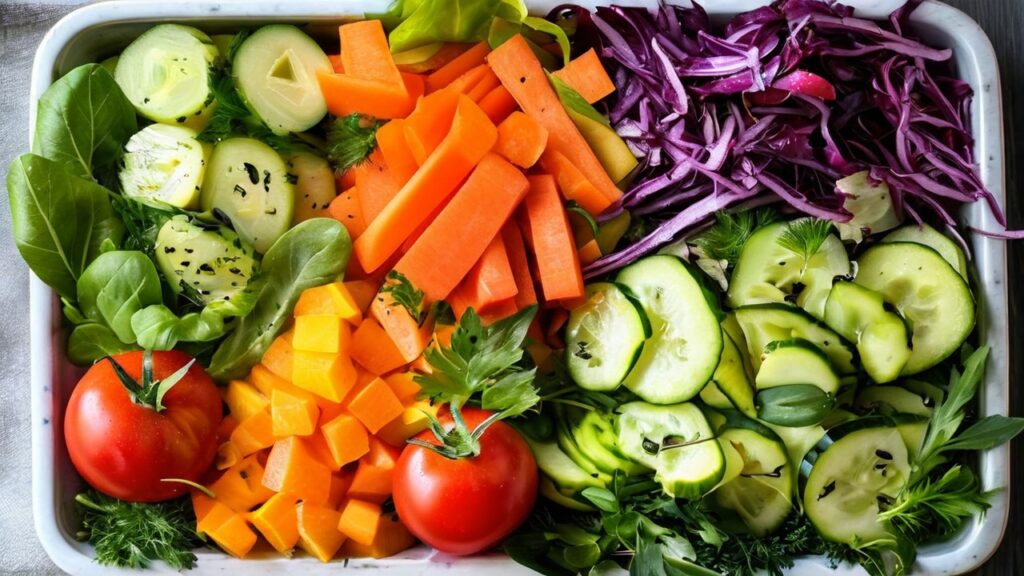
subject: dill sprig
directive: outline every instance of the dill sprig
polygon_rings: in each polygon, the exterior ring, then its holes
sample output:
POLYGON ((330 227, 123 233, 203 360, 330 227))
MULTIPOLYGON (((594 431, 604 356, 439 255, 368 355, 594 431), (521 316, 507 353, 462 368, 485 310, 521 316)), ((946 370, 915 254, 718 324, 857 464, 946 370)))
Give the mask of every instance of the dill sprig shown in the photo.
POLYGON ((802 257, 805 261, 809 260, 818 252, 833 230, 833 222, 809 217, 790 222, 785 231, 778 239, 778 243, 781 247, 802 257))
POLYGON ((103 565, 136 569, 148 567, 152 561, 162 561, 172 568, 178 570, 191 569, 197 559, 192 550, 202 542, 195 531, 195 520, 189 500, 184 498, 158 503, 138 503, 121 501, 93 491, 77 494, 76 500, 82 513, 82 531, 77 535, 80 540, 89 541, 95 548, 97 562, 103 565))
POLYGON ((343 172, 365 161, 376 146, 376 131, 381 125, 380 121, 357 114, 333 119, 327 130, 327 157, 337 172, 343 172))
POLYGON ((734 265, 743 246, 755 230, 773 222, 777 219, 777 213, 769 208, 755 211, 745 211, 734 213, 719 212, 715 214, 716 222, 713 226, 694 239, 694 243, 700 248, 708 258, 715 260, 724 260, 734 265))

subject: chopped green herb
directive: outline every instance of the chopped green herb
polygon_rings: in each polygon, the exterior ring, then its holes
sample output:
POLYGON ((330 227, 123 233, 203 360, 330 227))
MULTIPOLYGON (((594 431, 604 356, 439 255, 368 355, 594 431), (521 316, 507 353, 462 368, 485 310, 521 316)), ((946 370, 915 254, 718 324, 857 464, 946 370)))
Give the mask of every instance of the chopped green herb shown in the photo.
POLYGON ((778 244, 787 250, 801 256, 806 260, 810 260, 818 252, 833 230, 834 226, 832 222, 811 217, 790 222, 786 230, 778 239, 778 244))
POLYGON ((386 283, 381 287, 380 292, 390 294, 395 305, 402 306, 421 325, 425 318, 423 306, 425 297, 424 292, 416 288, 405 275, 397 271, 390 271, 386 277, 386 283))
POLYGON ((345 172, 350 168, 364 162, 376 146, 376 132, 381 123, 374 119, 365 117, 358 114, 354 114, 341 118, 335 118, 330 124, 327 131, 327 157, 335 169, 340 172, 345 172))
POLYGON ((732 214, 721 212, 715 214, 716 224, 695 238, 693 243, 700 247, 707 257, 713 260, 724 260, 734 265, 743 246, 755 230, 777 220, 777 213, 769 208, 755 211, 744 211, 732 214))

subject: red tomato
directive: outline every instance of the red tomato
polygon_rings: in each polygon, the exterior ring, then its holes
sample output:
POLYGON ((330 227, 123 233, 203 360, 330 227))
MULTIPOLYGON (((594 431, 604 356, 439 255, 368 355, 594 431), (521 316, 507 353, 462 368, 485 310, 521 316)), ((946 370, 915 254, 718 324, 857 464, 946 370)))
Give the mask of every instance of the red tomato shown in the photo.
MULTIPOLYGON (((109 496, 128 501, 151 502, 166 500, 183 494, 189 488, 182 483, 161 481, 170 478, 198 481, 210 466, 217 450, 216 433, 222 417, 222 402, 216 386, 202 368, 196 364, 162 397, 163 411, 134 402, 109 360, 104 359, 93 365, 74 389, 66 409, 64 431, 70 458, 80 474, 90 485, 109 496)), ((183 352, 153 352, 153 380, 163 380, 192 360, 183 352)), ((142 375, 143 352, 130 352, 113 357, 137 383, 142 375)))
MULTIPOLYGON (((486 429, 480 440, 480 456, 449 459, 429 449, 412 445, 406 446, 394 470, 393 500, 401 522, 418 538, 439 551, 459 555, 473 554, 494 547, 525 521, 531 511, 537 495, 538 475, 536 462, 528 445, 511 426, 499 421, 486 429)), ((472 430, 492 413, 476 409, 465 409, 463 415, 468 428, 472 430)), ((428 430, 416 437, 427 442, 439 443, 428 430)), ((446 429, 452 429, 453 423, 450 416, 441 420, 446 429)))

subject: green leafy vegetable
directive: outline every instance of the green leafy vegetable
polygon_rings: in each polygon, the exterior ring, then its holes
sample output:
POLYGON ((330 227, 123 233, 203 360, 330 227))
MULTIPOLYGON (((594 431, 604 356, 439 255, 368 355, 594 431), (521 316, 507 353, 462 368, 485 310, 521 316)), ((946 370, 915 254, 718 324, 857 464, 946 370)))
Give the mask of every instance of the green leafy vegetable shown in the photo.
POLYGON ((533 385, 536 368, 525 369, 521 364, 526 333, 537 310, 535 305, 489 326, 483 326, 479 317, 472 309, 467 310, 453 333, 450 346, 427 349, 424 354, 434 373, 417 375, 416 382, 421 386, 423 395, 461 408, 474 394, 481 393, 481 407, 502 413, 502 417, 511 417, 519 415, 537 404, 540 399, 533 385))
POLYGON ((139 250, 153 256, 157 236, 160 229, 166 221, 175 216, 186 212, 170 205, 141 202, 132 198, 122 196, 113 199, 112 204, 115 211, 120 217, 126 232, 122 248, 129 250, 139 250))
POLYGON ((118 354, 124 352, 142 349, 137 345, 122 342, 110 328, 103 324, 90 322, 76 326, 70 334, 67 345, 67 352, 69 360, 75 364, 85 366, 89 365, 101 358, 118 354))
POLYGON ((485 39, 492 20, 499 17, 519 23, 528 16, 526 4, 521 0, 397 0, 382 18, 386 27, 390 29, 389 42, 392 52, 401 52, 424 45, 439 42, 478 42, 485 39))
POLYGON ((154 561, 162 561, 176 571, 194 567, 196 557, 192 550, 202 543, 194 528, 195 522, 190 501, 184 498, 162 503, 135 503, 119 501, 94 491, 78 494, 75 499, 83 515, 81 532, 77 535, 80 540, 89 541, 95 548, 97 561, 100 565, 135 569, 146 568, 154 561))
POLYGON ((707 257, 714 260, 723 260, 735 265, 743 246, 755 230, 777 220, 777 215, 774 210, 764 209, 755 211, 743 211, 731 214, 726 212, 715 212, 716 224, 695 238, 693 243, 700 247, 707 257))
POLYGON ((234 325, 229 323, 232 318, 242 316, 249 312, 255 303, 255 298, 247 293, 246 298, 234 297, 229 301, 217 301, 209 303, 197 312, 190 312, 179 316, 164 305, 151 305, 135 313, 132 317, 131 321, 139 346, 150 350, 171 350, 180 342, 209 342, 224 336, 234 325))
POLYGON ((423 291, 416 288, 404 274, 393 270, 387 274, 385 284, 381 287, 380 292, 390 294, 394 304, 406 309, 410 316, 422 324, 424 316, 423 304, 425 296, 423 291))
POLYGON ((811 217, 790 222, 786 230, 778 239, 778 244, 787 250, 801 256, 806 260, 810 260, 818 252, 833 230, 832 222, 811 217))
POLYGON ((124 145, 138 129, 135 109, 119 87, 111 73, 100 64, 86 64, 76 68, 56 81, 41 97, 38 106, 32 152, 61 164, 71 174, 88 179, 96 179, 97 174, 103 182, 113 182, 124 145))
POLYGON ((118 245, 124 230, 111 205, 111 193, 100 185, 69 173, 62 164, 33 154, 25 154, 14 160, 8 172, 7 183, 15 242, 22 257, 37 276, 64 298, 72 299, 76 296, 78 280, 87 266, 100 254, 102 245, 108 240, 118 245))
POLYGON ((326 150, 328 159, 336 170, 340 173, 364 162, 376 146, 376 132, 382 123, 375 120, 366 118, 358 114, 353 114, 345 117, 333 119, 327 131, 327 143, 326 150))
POLYGON ((935 536, 948 537, 956 533, 966 520, 977 514, 983 514, 990 506, 988 502, 990 494, 981 491, 979 480, 972 470, 955 464, 935 480, 928 477, 907 489, 899 498, 896 505, 880 514, 878 519, 890 522, 899 533, 914 542, 926 540, 935 536))
POLYGON ((351 251, 351 242, 345 227, 333 219, 315 218, 297 225, 280 237, 264 255, 260 274, 252 282, 255 304, 251 312, 239 319, 236 328, 220 345, 214 354, 208 371, 212 377, 220 381, 243 377, 260 358, 289 318, 299 296, 305 289, 334 281, 344 273, 351 251))
POLYGON ((111 251, 98 256, 84 271, 77 283, 77 293, 79 306, 85 317, 94 322, 105 324, 125 344, 136 343, 136 336, 132 328, 132 316, 144 307, 162 303, 162 293, 159 275, 153 263, 144 253, 135 251, 111 251))

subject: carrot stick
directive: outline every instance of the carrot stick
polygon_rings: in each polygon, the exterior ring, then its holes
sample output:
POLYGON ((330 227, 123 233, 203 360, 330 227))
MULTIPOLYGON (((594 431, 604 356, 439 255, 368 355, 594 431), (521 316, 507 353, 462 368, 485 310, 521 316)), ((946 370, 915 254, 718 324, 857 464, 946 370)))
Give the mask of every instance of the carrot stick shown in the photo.
POLYGON ((566 156, 557 150, 548 148, 540 158, 540 164, 545 172, 555 177, 558 187, 565 199, 577 202, 580 206, 593 215, 597 215, 603 212, 611 203, 583 174, 566 156))
POLYGON ((344 191, 332 201, 328 207, 328 215, 342 223, 348 231, 351 238, 356 239, 365 230, 366 224, 361 203, 358 192, 358 188, 353 187, 344 191))
MULTIPOLYGON (((354 244, 355 252, 364 270, 375 271, 395 253, 405 239, 432 211, 455 191, 460 183, 484 157, 496 141, 498 131, 476 104, 467 97, 461 96, 450 132, 393 200, 371 221, 366 230, 354 244)), ((474 206, 474 210, 486 204, 482 203, 474 206)))
POLYGON ((552 74, 557 77, 579 93, 588 103, 592 104, 611 94, 615 91, 615 87, 595 50, 592 48, 586 52, 570 62, 563 68, 552 74))
POLYGON ((502 228, 501 233, 515 280, 517 289, 515 297, 517 308, 521 309, 537 303, 537 298, 526 250, 521 232, 514 222, 510 221, 502 228))
POLYGON ((333 71, 337 74, 344 74, 344 66, 340 54, 332 54, 328 56, 328 60, 331 62, 333 71))
POLYGON ((462 94, 468 94, 472 88, 476 86, 490 71, 489 67, 485 64, 481 64, 465 73, 446 87, 462 94))
POLYGON ((390 169, 379 150, 374 150, 365 162, 355 167, 355 179, 364 219, 367 225, 374 220, 383 209, 400 191, 402 184, 397 177, 390 169))
POLYGON ((621 193, 568 115, 551 86, 538 60, 522 36, 517 35, 503 44, 488 56, 488 62, 504 86, 519 104, 523 111, 538 121, 549 132, 549 146, 564 154, 611 203, 620 197, 621 193))
POLYGON ((544 152, 548 139, 548 132, 537 121, 523 113, 518 111, 513 113, 498 126, 498 139, 494 151, 514 164, 524 169, 532 167, 541 157, 544 152))
POLYGON ((426 159, 449 133, 459 100, 459 93, 455 90, 445 89, 427 95, 418 102, 414 110, 404 121, 405 138, 411 154, 418 165, 422 165, 426 159))
POLYGON ((385 163, 392 171, 398 181, 403 184, 408 181, 418 168, 419 164, 414 157, 408 145, 405 135, 405 121, 401 119, 395 119, 380 127, 376 133, 377 143, 385 163))
POLYGON ((583 283, 579 259, 566 213, 556 187, 554 178, 548 175, 530 176, 530 191, 524 202, 524 213, 537 265, 538 277, 545 300, 550 301, 578 298, 583 295, 583 283))
POLYGON ((441 300, 448 296, 472 268, 527 192, 529 183, 518 169, 496 155, 490 154, 483 159, 448 205, 398 263, 395 269, 408 277, 412 284, 424 291, 428 299, 441 300))
POLYGON ((504 86, 498 86, 492 90, 480 100, 479 104, 481 108, 495 124, 499 124, 503 121, 514 111, 519 107, 516 101, 504 86))
POLYGON ((404 62, 400 61, 397 54, 394 55, 398 68, 405 72, 411 72, 421 74, 432 72, 437 70, 444 66, 465 52, 473 45, 461 43, 445 43, 441 48, 425 59, 414 62, 404 62))
POLYGON ((422 77, 414 74, 400 73, 403 83, 399 85, 358 78, 347 74, 337 74, 322 70, 317 70, 317 78, 328 109, 334 116, 346 116, 356 113, 368 115, 378 118, 399 118, 407 116, 413 109, 418 98, 423 92, 424 82, 422 77))
POLYGON ((471 69, 484 63, 487 55, 490 51, 489 45, 485 42, 480 42, 458 56, 428 76, 426 82, 426 90, 428 94, 447 86, 457 78, 471 69))
POLYGON ((480 313, 489 312, 498 304, 511 299, 515 308, 514 299, 518 290, 508 254, 502 236, 499 232, 486 248, 483 254, 467 275, 457 290, 462 291, 475 310, 480 313))
POLYGON ((341 25, 339 29, 342 63, 347 74, 355 78, 391 84, 403 88, 402 76, 393 60, 381 20, 363 20, 341 25))
POLYGON ((495 88, 501 85, 500 81, 494 73, 488 68, 484 75, 466 94, 473 100, 478 103, 495 88))

